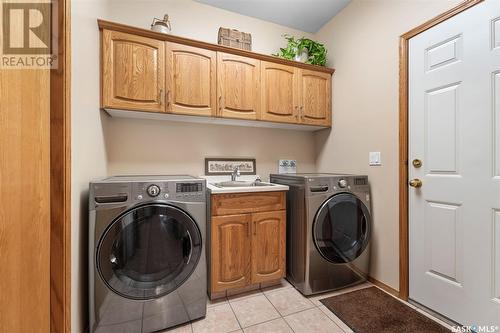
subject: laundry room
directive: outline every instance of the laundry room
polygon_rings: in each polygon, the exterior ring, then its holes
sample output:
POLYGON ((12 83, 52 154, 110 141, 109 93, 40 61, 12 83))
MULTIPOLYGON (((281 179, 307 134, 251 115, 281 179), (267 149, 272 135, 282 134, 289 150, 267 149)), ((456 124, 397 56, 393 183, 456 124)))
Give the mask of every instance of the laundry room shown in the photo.
POLYGON ((9 269, 2 285, 0 332, 207 332, 218 333, 241 332, 493 332, 500 331, 500 230, 498 118, 500 95, 500 0, 239 0, 45 0, 25 2, 2 1, 4 42, 0 71, 2 147, 5 153, 1 163, 2 194, 30 199, 0 208, 0 248, 7 249, 0 263, 9 269), (50 64, 6 69, 6 63, 27 55, 50 55, 50 64), (31 268, 20 264, 29 255, 39 258, 31 268), (22 319, 22 312, 32 312, 35 325, 22 319))

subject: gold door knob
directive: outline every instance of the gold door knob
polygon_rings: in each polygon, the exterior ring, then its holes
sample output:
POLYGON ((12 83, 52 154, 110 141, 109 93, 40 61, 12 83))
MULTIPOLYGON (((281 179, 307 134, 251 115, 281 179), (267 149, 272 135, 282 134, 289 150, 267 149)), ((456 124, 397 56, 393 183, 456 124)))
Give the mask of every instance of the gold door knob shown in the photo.
POLYGON ((414 159, 412 162, 412 163, 415 168, 420 168, 422 165, 422 161, 418 159, 414 159))
POLYGON ((422 185, 422 181, 419 179, 412 179, 414 180, 410 180, 409 184, 411 187, 420 188, 422 185))

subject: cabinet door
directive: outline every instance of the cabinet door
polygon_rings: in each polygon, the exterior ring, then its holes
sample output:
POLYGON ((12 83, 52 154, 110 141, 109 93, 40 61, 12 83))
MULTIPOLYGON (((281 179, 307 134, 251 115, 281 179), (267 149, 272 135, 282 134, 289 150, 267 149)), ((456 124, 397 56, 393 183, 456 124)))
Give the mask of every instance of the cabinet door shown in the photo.
POLYGON ((196 115, 203 116, 215 116, 216 112, 216 52, 189 46, 167 42, 167 94, 166 98, 167 108, 167 112, 178 114, 196 115))
POLYGON ((218 116, 229 118, 249 119, 256 120, 260 114, 260 61, 255 59, 217 52, 217 71, 218 111, 218 116))
POLYGON ((163 41, 113 31, 105 30, 102 33, 102 75, 101 79, 102 97, 102 107, 109 108, 149 111, 164 111, 163 98, 165 79, 165 45, 163 41))
POLYGON ((278 211, 258 213, 252 214, 253 231, 252 242, 252 283, 257 283, 279 279, 285 276, 286 230, 286 214, 285 210, 278 211))
POLYGON ((250 260, 251 214, 244 214, 242 215, 235 215, 212 217, 211 226, 211 292, 213 293, 222 291, 233 288, 244 287, 250 283, 250 260))
POLYGON ((292 123, 298 123, 298 69, 293 67, 261 61, 261 87, 262 95, 261 119, 269 121, 292 123))
POLYGON ((327 73, 316 72, 307 70, 299 70, 300 94, 300 122, 304 124, 326 126, 331 126, 331 75, 327 73))

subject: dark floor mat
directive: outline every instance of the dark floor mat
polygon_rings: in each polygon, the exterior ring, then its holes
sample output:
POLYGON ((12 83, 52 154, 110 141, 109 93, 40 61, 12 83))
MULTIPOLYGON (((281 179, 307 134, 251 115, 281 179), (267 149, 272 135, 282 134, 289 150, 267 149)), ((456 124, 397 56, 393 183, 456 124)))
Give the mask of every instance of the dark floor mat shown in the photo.
POLYGON ((319 300, 356 333, 371 333, 376 332, 393 333, 411 333, 422 332, 449 333, 450 330, 430 319, 384 292, 375 287, 371 287, 319 300))

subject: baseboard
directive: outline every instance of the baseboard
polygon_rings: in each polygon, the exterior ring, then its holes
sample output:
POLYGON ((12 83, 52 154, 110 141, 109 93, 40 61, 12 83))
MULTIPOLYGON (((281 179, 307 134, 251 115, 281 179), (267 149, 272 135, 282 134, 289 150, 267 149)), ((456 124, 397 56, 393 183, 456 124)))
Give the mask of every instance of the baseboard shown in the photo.
POLYGON ((399 295, 399 291, 397 291, 397 290, 370 276, 368 276, 368 281, 370 282, 381 289, 398 298, 400 298, 399 295))

